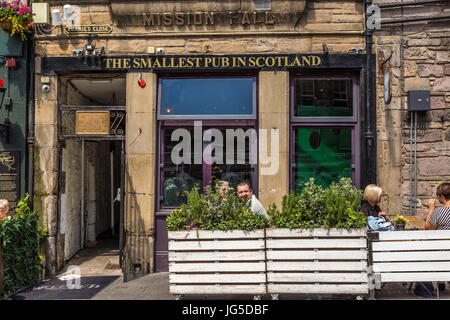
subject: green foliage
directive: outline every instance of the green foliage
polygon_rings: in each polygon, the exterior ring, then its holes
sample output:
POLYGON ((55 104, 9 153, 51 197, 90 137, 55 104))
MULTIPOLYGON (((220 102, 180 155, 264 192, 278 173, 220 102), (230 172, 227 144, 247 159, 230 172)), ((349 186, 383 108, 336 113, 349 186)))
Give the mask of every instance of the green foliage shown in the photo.
POLYGON ((361 228, 366 226, 366 218, 362 212, 358 212, 360 208, 362 197, 362 191, 352 186, 351 178, 340 178, 339 182, 333 182, 325 191, 324 195, 327 211, 328 212, 324 219, 324 227, 329 228, 333 227, 342 228, 361 228))
POLYGON ((32 25, 32 13, 31 9, 22 3, 18 1, 10 1, 0 0, 0 21, 9 21, 12 25, 11 37, 15 34, 20 34, 22 41, 27 40, 26 34, 31 32, 30 28, 32 25))
POLYGON ((287 228, 316 228, 321 226, 324 218, 327 213, 324 198, 324 191, 322 187, 315 184, 314 178, 310 178, 308 182, 304 183, 303 184, 301 193, 292 193, 283 197, 281 213, 276 209, 276 205, 272 204, 269 209, 269 215, 272 216, 272 224, 274 227, 287 228))
POLYGON ((32 212, 29 207, 29 196, 27 193, 24 198, 19 201, 16 210, 16 214, 10 219, 4 219, 0 220, 0 243, 3 249, 4 278, 3 279, 3 293, 8 294, 26 286, 36 283, 40 280, 41 272, 41 259, 39 255, 39 241, 46 236, 47 231, 39 227, 39 216, 36 212, 32 212))
POLYGON ((209 186, 205 187, 205 193, 201 194, 197 186, 187 193, 188 205, 182 205, 180 209, 175 209, 167 219, 167 228, 169 231, 198 229, 207 230, 253 230, 267 227, 268 221, 264 216, 254 214, 250 209, 250 202, 243 202, 236 196, 233 188, 228 188, 222 197, 219 191, 220 186, 218 184, 214 189, 209 186))
POLYGON ((362 197, 362 191, 353 187, 349 178, 342 178, 337 182, 332 183, 328 188, 324 189, 311 178, 307 183, 304 183, 301 193, 292 193, 283 197, 281 213, 273 203, 270 207, 267 213, 272 217, 271 224, 273 227, 286 228, 317 228, 322 226, 328 229, 332 227, 349 229, 352 228, 364 228, 367 224, 367 220, 363 213, 359 211, 362 197))

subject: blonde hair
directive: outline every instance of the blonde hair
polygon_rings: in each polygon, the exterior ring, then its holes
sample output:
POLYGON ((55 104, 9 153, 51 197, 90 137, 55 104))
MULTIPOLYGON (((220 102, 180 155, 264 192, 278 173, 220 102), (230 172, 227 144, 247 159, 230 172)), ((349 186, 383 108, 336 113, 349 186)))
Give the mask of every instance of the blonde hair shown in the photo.
POLYGON ((9 204, 8 200, 4 199, 0 199, 0 207, 4 207, 8 209, 9 209, 9 204))
POLYGON ((374 184, 367 185, 364 191, 364 200, 366 200, 369 202, 373 202, 377 203, 380 198, 382 193, 382 189, 378 186, 374 184))

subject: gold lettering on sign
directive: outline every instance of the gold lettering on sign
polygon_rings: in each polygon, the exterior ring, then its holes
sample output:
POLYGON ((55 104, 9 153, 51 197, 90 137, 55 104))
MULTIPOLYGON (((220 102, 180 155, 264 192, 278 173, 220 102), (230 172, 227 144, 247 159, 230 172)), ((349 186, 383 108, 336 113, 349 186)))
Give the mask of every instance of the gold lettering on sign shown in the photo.
POLYGON ((164 69, 191 68, 222 68, 226 69, 235 68, 273 68, 296 67, 315 67, 320 66, 322 62, 320 56, 314 55, 253 55, 251 56, 209 56, 203 57, 181 56, 145 57, 134 57, 130 58, 126 57, 108 58, 104 59, 106 69, 153 69, 151 68, 164 69))
POLYGON ((76 135, 108 135, 110 127, 110 116, 109 111, 76 111, 76 135))

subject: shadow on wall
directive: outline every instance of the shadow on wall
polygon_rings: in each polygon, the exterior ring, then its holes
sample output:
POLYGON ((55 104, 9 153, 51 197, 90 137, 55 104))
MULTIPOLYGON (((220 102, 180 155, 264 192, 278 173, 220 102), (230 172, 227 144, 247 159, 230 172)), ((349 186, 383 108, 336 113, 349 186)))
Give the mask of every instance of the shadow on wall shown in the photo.
POLYGON ((129 172, 128 164, 125 169, 125 189, 124 236, 123 263, 122 267, 124 275, 124 281, 129 281, 152 272, 154 268, 154 262, 153 258, 154 248, 154 242, 153 237, 154 229, 152 219, 154 196, 147 194, 138 194, 135 189, 132 177, 129 172))

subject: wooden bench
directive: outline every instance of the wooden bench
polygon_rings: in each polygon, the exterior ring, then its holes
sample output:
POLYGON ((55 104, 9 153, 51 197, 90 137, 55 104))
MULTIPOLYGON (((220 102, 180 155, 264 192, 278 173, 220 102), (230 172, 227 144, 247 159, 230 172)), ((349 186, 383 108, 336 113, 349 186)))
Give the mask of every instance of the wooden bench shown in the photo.
POLYGON ((423 231, 418 231, 371 232, 368 234, 369 242, 369 273, 371 296, 375 299, 375 289, 379 289, 381 284, 391 282, 437 282, 450 281, 450 230, 429 230, 423 231))

